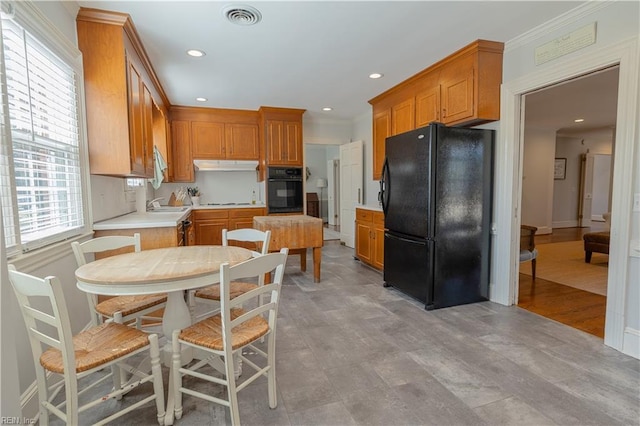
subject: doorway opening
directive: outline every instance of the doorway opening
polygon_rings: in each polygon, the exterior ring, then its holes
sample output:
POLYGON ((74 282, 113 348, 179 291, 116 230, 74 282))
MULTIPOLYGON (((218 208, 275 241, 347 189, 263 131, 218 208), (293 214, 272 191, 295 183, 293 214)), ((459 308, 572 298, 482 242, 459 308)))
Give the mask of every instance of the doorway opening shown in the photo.
POLYGON ((608 232, 610 223, 613 168, 612 160, 615 148, 615 127, 617 112, 619 67, 617 65, 526 94, 522 98, 524 110, 521 209, 521 223, 539 228, 535 238, 537 254, 535 280, 531 266, 522 262, 518 276, 518 306, 603 338, 605 325, 608 266, 608 232), (595 234, 604 240, 606 233, 607 249, 590 254, 588 263, 583 239, 585 234, 595 234))
POLYGON ((305 143, 305 169, 306 179, 305 184, 306 214, 323 219, 323 232, 325 241, 340 240, 340 176, 339 145, 305 143))

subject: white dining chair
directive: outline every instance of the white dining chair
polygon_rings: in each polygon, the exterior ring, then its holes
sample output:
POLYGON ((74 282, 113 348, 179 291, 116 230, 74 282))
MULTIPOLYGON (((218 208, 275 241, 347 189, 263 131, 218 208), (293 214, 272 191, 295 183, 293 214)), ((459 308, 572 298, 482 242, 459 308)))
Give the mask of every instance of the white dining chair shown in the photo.
MULTIPOLYGON (((143 328, 143 319, 147 318, 153 322, 158 322, 159 318, 151 318, 146 316, 165 307, 167 300, 167 294, 136 295, 128 296, 115 296, 100 302, 96 294, 87 293, 91 316, 91 322, 94 326, 102 323, 105 318, 113 318, 118 311, 121 315, 123 324, 135 320, 136 328, 143 328)), ((87 264, 87 255, 113 250, 129 248, 137 252, 141 251, 140 233, 136 233, 132 236, 106 236, 94 238, 83 243, 75 242, 71 243, 78 267, 87 264)))
POLYGON ((49 425, 49 415, 53 414, 69 425, 80 425, 79 414, 88 409, 98 407, 104 402, 114 398, 119 399, 139 386, 152 382, 153 391, 147 396, 135 391, 138 401, 130 404, 118 403, 119 410, 95 424, 106 424, 154 400, 157 411, 157 420, 162 426, 165 414, 163 381, 161 372, 158 339, 157 334, 152 334, 112 321, 92 327, 72 336, 68 309, 65 300, 61 283, 57 277, 49 276, 43 279, 17 271, 13 265, 9 265, 9 278, 20 307, 28 333, 35 369, 39 403, 39 425, 49 425), (94 396, 92 400, 85 402, 85 396, 80 406, 80 397, 85 392, 103 381, 113 378, 114 388, 111 392, 94 396), (146 351, 150 353, 151 373, 140 371, 129 358, 146 351), (111 374, 97 376, 91 381, 82 379, 107 367, 111 367, 111 374), (123 379, 125 371, 133 375, 125 384, 123 379), (80 390, 81 383, 88 385, 80 390), (48 303, 43 303, 43 299, 48 299, 48 303), (63 400, 58 396, 63 393, 63 400))
MULTIPOLYGON (((237 243, 251 249, 253 258, 268 254, 271 235, 271 231, 262 231, 251 228, 243 228, 229 231, 223 228, 222 235, 222 240, 223 246, 227 246, 232 242, 237 243)), ((215 307, 213 309, 197 315, 192 314, 195 320, 217 313, 220 307, 220 288, 218 284, 213 285, 190 292, 189 299, 191 308, 193 313, 197 300, 215 307)), ((231 282, 230 293, 232 299, 251 290, 264 283, 264 277, 258 279, 256 283, 240 281, 231 282)))
POLYGON ((277 407, 275 360, 276 328, 280 295, 288 251, 285 247, 278 253, 266 254, 232 266, 226 263, 221 266, 220 277, 221 308, 219 313, 194 324, 182 330, 175 330, 172 336, 172 344, 173 350, 171 372, 174 387, 168 391, 173 393, 175 404, 174 412, 176 419, 180 419, 183 413, 182 396, 186 394, 229 407, 232 425, 239 425, 238 392, 260 377, 266 376, 268 384, 268 399, 270 408, 277 407), (231 287, 234 280, 260 277, 268 273, 274 277, 272 281, 231 299, 231 287), (209 388, 204 393, 189 387, 198 379, 225 386, 227 391, 227 399, 215 397, 209 388), (193 347, 206 354, 200 362, 183 367, 181 365, 181 345, 193 347), (238 357, 256 372, 238 384, 235 376, 234 357, 238 357), (219 358, 224 365, 221 379, 218 374, 209 376, 207 369, 212 358, 219 358), (256 357, 247 358, 241 351, 247 347, 256 357), (258 344, 263 336, 266 340, 266 347, 258 344), (183 382, 183 376, 191 376, 189 380, 183 382), (251 305, 253 307, 245 309, 241 306, 251 305))

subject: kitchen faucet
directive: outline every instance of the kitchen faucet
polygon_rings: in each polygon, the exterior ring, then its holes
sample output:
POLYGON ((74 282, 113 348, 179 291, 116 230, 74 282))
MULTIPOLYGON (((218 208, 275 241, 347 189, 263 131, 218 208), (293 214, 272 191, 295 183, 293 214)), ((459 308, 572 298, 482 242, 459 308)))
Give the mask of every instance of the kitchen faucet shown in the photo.
POLYGON ((155 203, 160 200, 162 200, 165 198, 163 197, 159 197, 154 199, 153 199, 147 203, 147 211, 151 210, 152 207, 154 207, 154 203, 155 203))

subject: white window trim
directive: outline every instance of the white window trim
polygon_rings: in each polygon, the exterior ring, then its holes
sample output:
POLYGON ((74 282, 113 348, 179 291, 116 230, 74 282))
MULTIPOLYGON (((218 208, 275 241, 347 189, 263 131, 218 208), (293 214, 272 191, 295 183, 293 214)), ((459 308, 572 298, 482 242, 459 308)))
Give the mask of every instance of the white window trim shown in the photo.
MULTIPOLYGON (((81 183, 84 209, 84 227, 77 236, 32 251, 28 253, 20 253, 10 256, 7 260, 21 270, 28 272, 71 254, 70 241, 83 239, 92 234, 93 215, 91 210, 90 177, 88 155, 88 143, 86 125, 84 80, 82 55, 75 45, 69 41, 59 29, 52 24, 49 20, 31 1, 23 0, 21 1, 3 1, 2 10, 14 15, 17 22, 35 37, 44 45, 74 69, 78 77, 78 120, 79 132, 81 141, 79 145, 80 161, 82 172, 82 179, 81 183)), ((0 243, 4 246, 4 238, 0 243)))

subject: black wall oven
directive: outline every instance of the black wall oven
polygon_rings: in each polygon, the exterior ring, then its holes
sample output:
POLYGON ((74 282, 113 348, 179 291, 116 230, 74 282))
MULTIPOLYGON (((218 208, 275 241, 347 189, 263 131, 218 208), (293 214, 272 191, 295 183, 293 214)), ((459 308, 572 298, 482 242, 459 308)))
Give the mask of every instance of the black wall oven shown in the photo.
POLYGON ((267 210, 268 214, 279 213, 303 213, 303 187, 302 168, 268 167, 267 194, 267 210))

